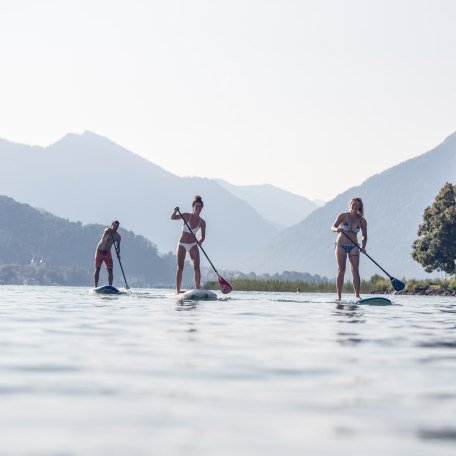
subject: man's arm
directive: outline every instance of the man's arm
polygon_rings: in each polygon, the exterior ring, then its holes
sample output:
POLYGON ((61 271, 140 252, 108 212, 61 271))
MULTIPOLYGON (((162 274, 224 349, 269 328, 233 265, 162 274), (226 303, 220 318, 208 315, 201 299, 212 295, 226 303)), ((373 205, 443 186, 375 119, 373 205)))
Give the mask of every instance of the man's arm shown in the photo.
POLYGON ((115 242, 116 252, 119 259, 120 259, 120 248, 121 238, 120 234, 116 233, 117 234, 115 242))

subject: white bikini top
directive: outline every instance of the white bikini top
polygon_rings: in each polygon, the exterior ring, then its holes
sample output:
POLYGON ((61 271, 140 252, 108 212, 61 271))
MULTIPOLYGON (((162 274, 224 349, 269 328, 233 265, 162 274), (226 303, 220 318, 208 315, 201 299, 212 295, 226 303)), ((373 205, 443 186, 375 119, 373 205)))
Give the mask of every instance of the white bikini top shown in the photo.
MULTIPOLYGON (((190 223, 191 217, 190 215, 189 221, 185 225, 185 221, 182 230, 183 232, 190 233, 191 235, 191 231, 188 229, 187 224, 191 227, 190 223)), ((191 228, 191 229, 195 235, 201 227, 200 225, 201 221, 201 218, 198 225, 196 228, 191 228)))

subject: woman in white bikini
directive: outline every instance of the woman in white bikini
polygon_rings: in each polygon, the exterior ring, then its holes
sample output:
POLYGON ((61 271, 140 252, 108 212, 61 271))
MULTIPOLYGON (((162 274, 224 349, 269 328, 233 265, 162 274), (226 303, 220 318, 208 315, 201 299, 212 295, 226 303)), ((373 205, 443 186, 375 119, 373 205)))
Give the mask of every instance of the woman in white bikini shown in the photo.
POLYGON ((358 197, 353 197, 349 203, 349 212, 339 214, 331 228, 332 231, 339 233, 335 245, 335 252, 338 268, 336 281, 337 299, 340 302, 343 287, 347 255, 350 262, 353 279, 353 285, 356 298, 359 299, 360 289, 359 261, 358 234, 360 230, 362 234, 362 241, 361 250, 364 254, 367 241, 367 223, 364 217, 364 209, 362 200, 358 197))
POLYGON ((198 244, 202 244, 205 238, 206 222, 199 216, 204 205, 201 196, 195 196, 192 205, 193 212, 179 214, 179 207, 176 207, 171 215, 171 220, 178 220, 183 218, 185 221, 182 228, 182 234, 179 240, 176 253, 177 261, 176 284, 176 292, 180 294, 185 257, 188 252, 193 263, 194 273, 195 288, 199 290, 201 277, 200 268, 200 258, 198 244), (201 234, 197 242, 195 237, 200 229, 201 234), (191 227, 192 232, 188 229, 187 224, 191 227))

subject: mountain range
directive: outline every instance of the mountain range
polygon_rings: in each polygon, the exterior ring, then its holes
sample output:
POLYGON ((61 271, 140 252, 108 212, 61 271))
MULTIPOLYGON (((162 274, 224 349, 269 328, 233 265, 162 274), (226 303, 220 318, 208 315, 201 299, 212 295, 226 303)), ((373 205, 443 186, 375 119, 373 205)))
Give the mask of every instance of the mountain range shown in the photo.
POLYGON ((69 134, 48 147, 27 146, 0 140, 0 193, 36 207, 45 209, 55 215, 86 224, 95 223, 110 224, 112 219, 118 219, 123 226, 150 239, 161 252, 175 251, 182 224, 170 221, 170 214, 175 206, 180 206, 181 210, 191 212, 191 204, 194 195, 200 194, 205 204, 203 216, 207 222, 206 250, 224 267, 237 268, 239 259, 247 250, 258 247, 278 233, 279 229, 266 219, 246 201, 232 194, 214 180, 196 177, 179 177, 103 137, 86 131, 83 135, 69 134))
POLYGON ((276 187, 269 184, 236 186, 231 184, 224 180, 218 179, 216 181, 233 195, 245 201, 258 211, 266 220, 278 228, 283 229, 299 222, 308 216, 314 210, 319 206, 314 202, 302 196, 291 193, 276 187))
MULTIPOLYGON (((245 270, 253 270, 264 273, 289 269, 303 271, 334 277, 336 272, 334 253, 335 234, 329 230, 337 215, 348 210, 348 203, 352 196, 361 196, 365 206, 365 217, 368 223, 368 237, 367 252, 386 270, 395 277, 421 278, 430 276, 411 258, 411 245, 417 237, 417 231, 425 208, 431 204, 446 181, 454 183, 456 176, 456 133, 452 133, 444 142, 434 149, 371 177, 360 185, 349 189, 313 212, 306 218, 297 224, 282 231, 265 246, 243 261, 242 266, 245 270)), ((360 269, 363 276, 368 277, 381 271, 368 258, 362 256, 360 269)))
MULTIPOLYGON (((329 229, 338 213, 346 211, 348 202, 353 195, 360 196, 364 200, 369 231, 368 252, 393 275, 400 277, 422 277, 428 276, 411 257, 411 244, 415 238, 424 208, 432 202, 445 181, 453 182, 456 175, 456 132, 434 149, 371 177, 360 185, 349 189, 321 207, 306 199, 269 185, 255 186, 235 186, 225 181, 198 177, 179 177, 103 137, 86 131, 83 135, 69 134, 48 147, 27 146, 0 139, 0 193, 70 220, 90 224, 109 225, 114 218, 120 220, 121 226, 147 238, 163 253, 174 251, 182 224, 169 220, 172 209, 179 205, 182 211, 190 211, 193 195, 201 194, 205 203, 203 214, 208 226, 205 249, 219 269, 231 269, 244 272, 273 273, 292 270, 331 277, 335 274, 334 246, 335 236, 329 229)), ((361 269, 363 276, 367 277, 379 271, 367 258, 363 258, 361 269)))

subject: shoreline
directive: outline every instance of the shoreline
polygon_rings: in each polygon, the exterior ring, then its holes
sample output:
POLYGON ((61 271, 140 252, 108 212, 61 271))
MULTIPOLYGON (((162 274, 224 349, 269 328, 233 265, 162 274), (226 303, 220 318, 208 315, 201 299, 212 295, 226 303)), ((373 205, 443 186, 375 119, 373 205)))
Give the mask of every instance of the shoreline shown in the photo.
MULTIPOLYGON (((399 292, 396 293, 393 289, 390 281, 377 275, 368 280, 362 280, 361 285, 361 294, 400 295, 435 296, 439 296, 456 297, 456 279, 448 280, 420 280, 412 279, 407 281, 404 278, 405 288, 399 292)), ((292 281, 248 279, 229 279, 234 290, 241 291, 274 292, 286 292, 307 293, 311 292, 320 293, 336 293, 335 282, 314 282, 292 281)), ((204 283, 203 288, 213 290, 217 290, 219 286, 218 282, 212 281, 204 283)), ((353 287, 350 282, 345 282, 343 289, 343 293, 353 293, 353 287)))
POLYGON ((403 291, 395 293, 393 292, 389 292, 387 293, 379 291, 370 291, 369 294, 381 294, 379 293, 387 294, 408 295, 431 296, 443 296, 456 297, 456 291, 447 290, 443 289, 438 289, 428 288, 424 287, 423 289, 412 291, 403 290, 403 291))
MULTIPOLYGON (((423 281, 410 280, 405 282, 406 287, 398 293, 394 291, 389 281, 385 280, 380 284, 377 282, 373 284, 368 282, 362 282, 360 295, 403 295, 456 297, 456 279, 450 281, 443 281, 439 284, 433 283, 423 285, 423 281)), ((234 291, 273 292, 296 293, 337 293, 334 282, 314 283, 286 281, 242 280, 232 279, 230 281, 234 291)), ((52 286, 63 287, 67 286, 84 288, 88 287, 92 288, 93 284, 43 283, 10 283, 2 281, 0 286, 52 286)), ((169 285, 161 284, 157 285, 135 284, 133 288, 155 288, 172 289, 173 285, 169 285)), ((214 290, 219 290, 219 283, 214 281, 209 281, 202 284, 201 289, 214 290)), ((348 294, 353 293, 353 286, 349 283, 344 283, 343 294, 348 294)))

